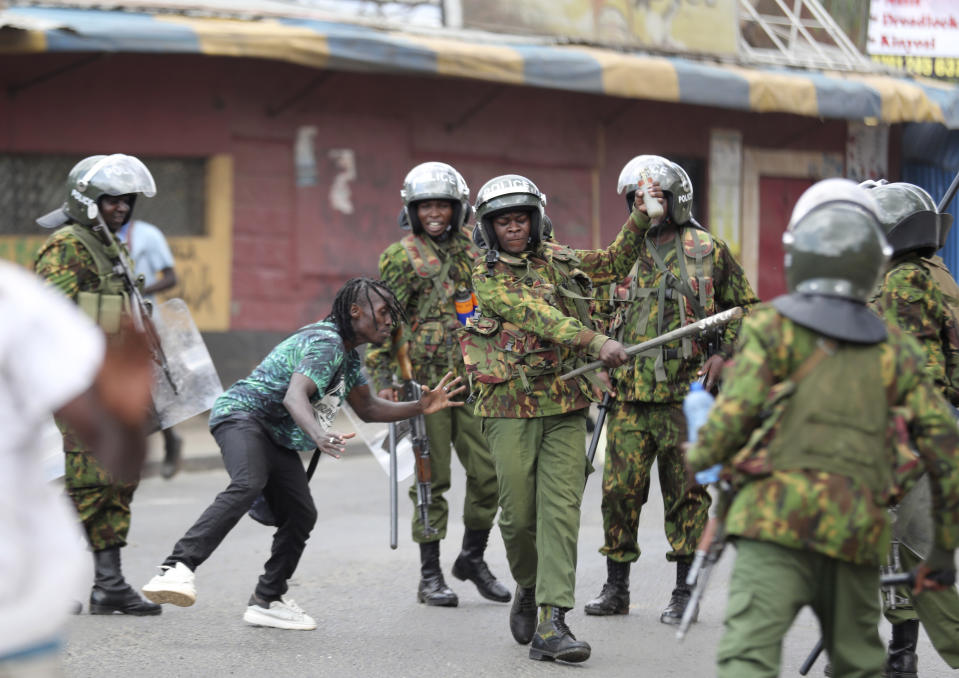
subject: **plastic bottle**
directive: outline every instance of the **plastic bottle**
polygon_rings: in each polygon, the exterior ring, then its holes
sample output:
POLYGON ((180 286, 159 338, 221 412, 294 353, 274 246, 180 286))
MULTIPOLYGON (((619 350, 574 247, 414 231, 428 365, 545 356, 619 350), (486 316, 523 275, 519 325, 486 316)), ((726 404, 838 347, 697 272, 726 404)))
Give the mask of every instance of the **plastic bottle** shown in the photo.
POLYGON ((653 182, 652 177, 646 169, 640 170, 640 180, 637 188, 643 192, 643 199, 647 212, 648 217, 652 220, 661 218, 664 214, 664 209, 660 202, 654 197, 649 194, 649 189, 652 188, 653 182))
MULTIPOLYGON (((687 425, 687 438, 690 443, 696 442, 698 430, 706 421, 714 400, 713 396, 705 390, 701 382, 695 381, 690 385, 690 389, 683 402, 683 408, 687 425)), ((695 473, 696 481, 703 484, 718 481, 718 475, 721 465, 717 465, 708 469, 695 473)))
POLYGON ((471 291, 464 288, 459 288, 454 295, 454 303, 456 312, 460 323, 465 326, 468 319, 476 314, 476 297, 471 291))

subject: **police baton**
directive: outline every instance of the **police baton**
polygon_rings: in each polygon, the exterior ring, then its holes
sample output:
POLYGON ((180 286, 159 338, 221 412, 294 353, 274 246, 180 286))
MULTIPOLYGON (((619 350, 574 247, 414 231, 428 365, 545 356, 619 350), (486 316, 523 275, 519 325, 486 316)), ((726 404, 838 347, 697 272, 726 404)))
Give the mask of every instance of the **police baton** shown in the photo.
MULTIPOLYGON (((712 315, 680 328, 676 329, 644 342, 626 347, 625 352, 631 356, 649 349, 689 336, 714 330, 742 317, 744 312, 739 306, 712 315)), ((565 381, 593 370, 599 369, 603 367, 602 361, 596 360, 561 375, 560 379, 565 381)))
POLYGON ((957 190, 959 190, 959 173, 957 173, 937 207, 937 211, 941 213, 945 210, 949 203, 955 195, 957 190))

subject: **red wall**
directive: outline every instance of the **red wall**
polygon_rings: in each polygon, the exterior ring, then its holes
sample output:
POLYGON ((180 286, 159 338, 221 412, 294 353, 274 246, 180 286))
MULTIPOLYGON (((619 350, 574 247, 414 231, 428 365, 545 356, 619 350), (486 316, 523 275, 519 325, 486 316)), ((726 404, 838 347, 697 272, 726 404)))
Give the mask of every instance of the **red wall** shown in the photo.
POLYGON ((396 224, 402 178, 414 164, 429 160, 449 161, 463 173, 475 193, 486 179, 509 171, 527 175, 549 196, 548 209, 560 240, 581 247, 590 247, 593 206, 591 171, 600 166, 600 209, 602 242, 612 240, 626 216, 622 198, 615 193, 618 172, 630 157, 642 153, 707 157, 710 128, 741 129, 745 146, 844 152, 845 123, 784 115, 765 115, 448 79, 318 71, 277 62, 179 55, 112 55, 90 63, 85 55, 42 54, 33 56, 0 56, 0 89, 37 81, 0 100, 0 152, 119 153, 194 157, 226 152, 234 157, 234 247, 231 329, 284 331, 326 314, 338 285, 353 275, 376 275, 377 258, 385 246, 402 235, 396 224), (350 216, 332 209, 327 195, 337 170, 326 152, 339 147, 354 150, 357 176, 350 184, 355 212, 350 216), (296 187, 292 144, 301 125, 316 125, 317 186, 296 187), (81 65, 49 78, 42 77, 77 61, 81 65))

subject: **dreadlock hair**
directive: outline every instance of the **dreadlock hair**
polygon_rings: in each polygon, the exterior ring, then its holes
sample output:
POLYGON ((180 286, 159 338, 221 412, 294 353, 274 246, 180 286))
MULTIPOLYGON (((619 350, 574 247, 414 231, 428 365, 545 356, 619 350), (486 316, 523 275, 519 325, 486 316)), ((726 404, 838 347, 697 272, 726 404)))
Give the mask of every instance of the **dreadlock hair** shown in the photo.
POLYGON ((372 309, 372 294, 376 295, 387 304, 394 326, 406 320, 406 316, 392 291, 384 282, 364 277, 359 277, 348 280, 337 293, 333 303, 332 312, 324 319, 335 323, 344 341, 352 341, 355 337, 350 314, 351 305, 355 304, 362 305, 361 300, 365 300, 367 308, 372 309))

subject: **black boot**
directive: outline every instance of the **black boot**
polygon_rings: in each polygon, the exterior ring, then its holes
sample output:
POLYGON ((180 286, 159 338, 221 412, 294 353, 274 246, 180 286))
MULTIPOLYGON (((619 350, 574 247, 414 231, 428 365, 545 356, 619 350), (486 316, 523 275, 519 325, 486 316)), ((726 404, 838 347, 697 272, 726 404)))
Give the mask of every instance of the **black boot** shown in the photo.
POLYGON ((511 632, 515 640, 522 645, 529 644, 536 629, 536 615, 535 588, 525 588, 517 585, 510 612, 509 619, 511 632))
POLYGON ((582 662, 589 658, 591 653, 590 645, 583 641, 578 641, 569 629, 565 622, 565 610, 556 606, 542 605, 539 612, 539 620, 529 653, 531 659, 548 661, 557 660, 568 662, 582 662))
POLYGON ((512 599, 509 591, 493 576, 483 558, 489 538, 490 530, 474 530, 466 528, 463 539, 461 552, 454 563, 452 570, 452 574, 459 579, 472 581, 476 586, 480 595, 487 599, 499 602, 508 602, 512 599))
MULTIPOLYGON (((692 593, 691 588, 687 585, 686 580, 691 564, 689 559, 676 560, 676 588, 673 589, 670 600, 661 615, 660 621, 665 624, 674 625, 679 625, 692 593)), ((692 621, 696 621, 698 617, 698 607, 693 616, 692 621)))
POLYGON ((145 600, 125 581, 121 571, 120 554, 120 546, 115 546, 94 552, 95 582, 90 594, 89 607, 90 614, 97 615, 118 613, 137 616, 160 615, 162 610, 160 605, 145 600))
POLYGON ((182 461, 182 438, 171 428, 163 430, 165 454, 161 469, 161 474, 164 479, 170 479, 178 473, 181 467, 182 461))
POLYGON ((889 644, 884 673, 885 678, 917 678, 917 670, 918 658, 916 653, 919 629, 919 620, 909 620, 892 626, 892 637, 889 644))
POLYGON ((623 614, 628 614, 630 601, 629 590, 629 579, 630 563, 623 563, 607 558, 606 562, 608 574, 608 578, 598 597, 588 602, 584 607, 585 614, 601 616, 623 614))
POLYGON ((458 596, 446 584, 439 563, 439 541, 420 543, 421 565, 421 579, 419 583, 417 597, 419 602, 430 606, 453 607, 458 606, 458 596))

